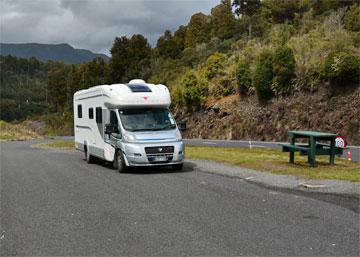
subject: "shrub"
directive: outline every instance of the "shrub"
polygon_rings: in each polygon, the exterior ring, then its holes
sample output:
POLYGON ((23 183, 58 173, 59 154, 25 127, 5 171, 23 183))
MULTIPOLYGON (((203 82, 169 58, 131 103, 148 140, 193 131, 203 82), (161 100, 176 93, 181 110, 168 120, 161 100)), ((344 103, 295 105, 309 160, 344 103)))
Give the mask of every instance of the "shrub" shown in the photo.
POLYGON ((207 59, 204 70, 205 77, 209 80, 210 80, 216 76, 218 75, 222 75, 224 74, 223 70, 224 68, 224 64, 226 60, 226 55, 223 54, 218 52, 216 52, 213 54, 207 59))
POLYGON ((184 88, 182 94, 185 103, 187 107, 191 110, 195 110, 199 109, 202 105, 204 100, 205 100, 205 88, 204 84, 200 82, 194 73, 190 71, 189 71, 184 74, 182 81, 184 88))
POLYGON ((325 78, 330 79, 331 82, 350 83, 358 83, 360 76, 360 57, 352 55, 346 52, 332 52, 326 57, 324 68, 324 72, 325 78))
POLYGON ((246 94, 251 86, 252 82, 251 78, 250 61, 249 61, 244 58, 243 58, 239 60, 238 65, 236 71, 236 77, 237 85, 239 93, 244 94, 246 94))
POLYGON ((302 83, 302 87, 317 87, 320 80, 317 79, 322 73, 325 60, 330 52, 355 52, 357 48, 351 35, 347 30, 341 28, 337 25, 331 24, 328 22, 322 24, 322 25, 306 34, 300 34, 292 37, 287 44, 293 51, 296 62, 296 70, 295 68, 296 77, 301 81, 311 81, 311 83, 302 83))
POLYGON ((233 94, 235 92, 231 79, 230 79, 226 77, 221 77, 223 78, 217 78, 213 80, 212 81, 209 85, 209 95, 210 95, 218 99, 219 98, 233 94))
POLYGON ((234 92, 235 91, 231 80, 227 78, 221 78, 220 81, 220 86, 221 84, 223 91, 222 89, 222 94, 223 96, 227 96, 233 94, 234 92))
POLYGON ((274 75, 273 82, 273 89, 277 95, 278 94, 289 91, 290 87, 291 87, 290 82, 294 76, 295 64, 295 59, 293 53, 291 49, 285 46, 279 46, 274 52, 272 58, 272 66, 274 75))
POLYGON ((345 28, 349 30, 356 31, 360 31, 360 8, 359 4, 353 4, 350 8, 346 13, 345 20, 345 28))
POLYGON ((266 100, 270 99, 273 95, 272 86, 272 81, 274 74, 273 75, 272 60, 272 56, 271 52, 267 51, 263 51, 260 55, 257 61, 253 78, 253 83, 255 87, 259 100, 266 100))

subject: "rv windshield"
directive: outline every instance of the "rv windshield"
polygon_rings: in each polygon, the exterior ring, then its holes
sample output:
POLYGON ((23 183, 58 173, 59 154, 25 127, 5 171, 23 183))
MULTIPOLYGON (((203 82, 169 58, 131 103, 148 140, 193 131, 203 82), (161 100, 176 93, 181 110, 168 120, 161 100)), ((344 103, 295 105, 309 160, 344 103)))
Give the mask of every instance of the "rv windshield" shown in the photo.
POLYGON ((150 109, 135 109, 119 110, 119 113, 122 124, 125 129, 131 131, 136 131, 157 130, 164 130, 173 129, 176 127, 175 122, 171 114, 168 109, 164 108, 154 108, 150 109))

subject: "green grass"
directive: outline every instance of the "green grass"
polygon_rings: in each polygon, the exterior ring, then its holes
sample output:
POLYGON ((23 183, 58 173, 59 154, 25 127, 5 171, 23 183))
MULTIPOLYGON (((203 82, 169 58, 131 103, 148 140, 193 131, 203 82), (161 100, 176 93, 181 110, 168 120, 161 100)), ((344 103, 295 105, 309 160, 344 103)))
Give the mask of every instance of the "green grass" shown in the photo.
POLYGON ((57 141, 52 141, 50 142, 37 144, 33 145, 33 147, 38 148, 55 148, 67 150, 73 150, 75 146, 74 143, 74 141, 70 141, 56 140, 57 141))
POLYGON ((205 159, 223 162, 247 168, 279 174, 287 174, 301 177, 317 179, 332 179, 354 181, 360 181, 360 167, 359 163, 349 161, 338 158, 336 158, 335 165, 329 165, 327 156, 316 156, 317 167, 309 167, 307 160, 307 156, 300 156, 295 153, 295 164, 289 164, 289 153, 284 153, 278 150, 259 148, 234 148, 208 147, 186 146, 186 158, 199 159, 205 159))
MULTIPOLYGON (((328 157, 324 156, 317 157, 317 167, 313 168, 308 165, 306 156, 295 155, 295 164, 289 164, 289 153, 284 153, 279 150, 259 148, 234 148, 208 147, 186 146, 186 158, 195 159, 204 159, 218 161, 256 170, 265 171, 277 174, 285 174, 308 178, 321 179, 332 179, 354 181, 360 181, 360 167, 359 163, 349 161, 338 158, 336 158, 335 165, 329 165, 328 161, 328 157)), ((62 141, 58 140, 47 143, 38 144, 34 147, 49 148, 74 149, 74 141, 62 141)))

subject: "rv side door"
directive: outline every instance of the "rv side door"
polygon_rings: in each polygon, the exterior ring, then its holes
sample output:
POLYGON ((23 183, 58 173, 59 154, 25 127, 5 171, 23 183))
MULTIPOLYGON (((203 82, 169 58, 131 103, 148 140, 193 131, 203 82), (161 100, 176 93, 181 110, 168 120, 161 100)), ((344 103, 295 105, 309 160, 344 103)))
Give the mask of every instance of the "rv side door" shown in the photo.
POLYGON ((121 133, 121 131, 120 131, 118 119, 115 111, 111 110, 110 113, 110 123, 108 124, 106 124, 106 126, 109 130, 109 132, 107 136, 108 139, 110 144, 114 146, 115 146, 117 141, 122 138, 121 133))

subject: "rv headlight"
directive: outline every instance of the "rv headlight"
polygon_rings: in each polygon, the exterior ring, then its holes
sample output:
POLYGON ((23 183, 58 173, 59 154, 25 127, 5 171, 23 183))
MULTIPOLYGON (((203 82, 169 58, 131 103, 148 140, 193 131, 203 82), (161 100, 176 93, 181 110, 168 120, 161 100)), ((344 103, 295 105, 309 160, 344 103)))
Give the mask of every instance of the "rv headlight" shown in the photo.
POLYGON ((182 137, 180 132, 178 129, 176 132, 176 140, 178 141, 182 141, 182 137))
POLYGON ((123 137, 124 140, 128 142, 135 142, 136 140, 135 136, 131 134, 124 134, 123 137))

